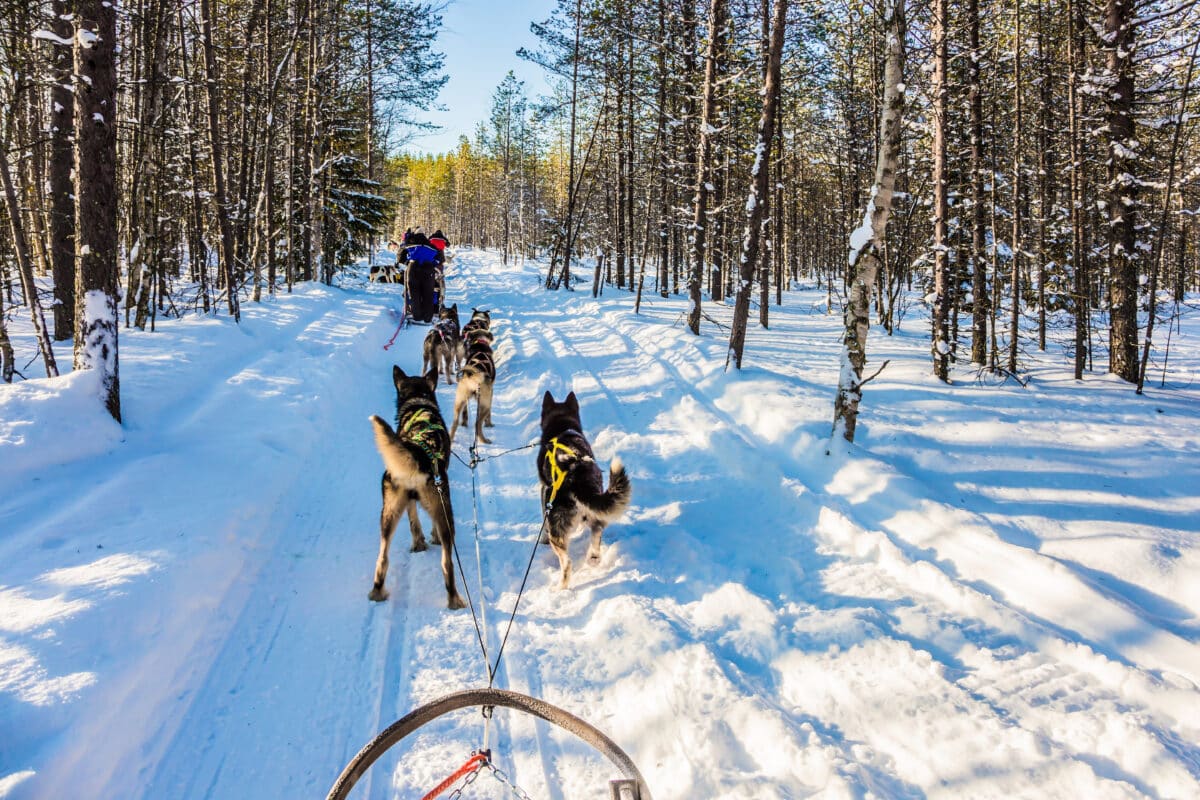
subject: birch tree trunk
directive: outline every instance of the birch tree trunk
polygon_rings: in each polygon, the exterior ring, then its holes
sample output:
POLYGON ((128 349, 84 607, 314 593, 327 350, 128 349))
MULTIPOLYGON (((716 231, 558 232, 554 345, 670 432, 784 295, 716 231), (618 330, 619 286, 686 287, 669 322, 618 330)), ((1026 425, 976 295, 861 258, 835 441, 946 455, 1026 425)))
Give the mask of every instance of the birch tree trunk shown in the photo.
POLYGON ((106 0, 78 0, 74 58, 77 79, 75 86, 76 158, 76 223, 77 297, 74 369, 97 371, 102 402, 114 419, 121 421, 118 350, 118 274, 117 251, 116 138, 117 126, 115 50, 117 33, 115 4, 106 0))
POLYGON ((947 382, 949 378, 950 343, 948 327, 950 311, 949 277, 947 229, 947 152, 946 129, 947 125, 948 11, 948 0, 935 0, 933 7, 933 45, 934 51, 932 97, 932 159, 934 299, 932 312, 931 351, 934 375, 941 381, 947 382))
POLYGON ((760 119, 756 157, 751 175, 752 183, 746 206, 747 220, 739 264, 739 277, 727 360, 740 370, 742 361, 752 285, 764 219, 770 195, 770 162, 780 90, 781 57, 786 23, 787 0, 775 0, 766 77, 764 85, 762 113, 760 119))
POLYGON ((834 435, 853 443, 859 406, 862 398, 863 372, 867 359, 867 340, 870 324, 870 291, 876 280, 893 194, 900 149, 904 96, 902 88, 905 52, 905 0, 894 0, 886 10, 888 30, 878 153, 874 184, 861 225, 851 235, 849 244, 850 290, 844 314, 845 329, 838 390, 835 400, 834 435))
POLYGON ((704 90, 696 166, 692 229, 689 239, 690 251, 690 264, 688 286, 690 302, 688 317, 688 327, 693 334, 698 335, 701 316, 701 291, 703 285, 707 205, 709 186, 708 171, 714 133, 716 78, 720 33, 725 17, 725 0, 711 0, 709 11, 709 40, 705 66, 704 90))
MULTIPOLYGON (((760 198, 763 206, 760 234, 763 243, 759 281, 759 325, 766 330, 769 324, 769 298, 772 262, 774 255, 773 231, 779 227, 772 218, 771 203, 773 192, 769 188, 760 198)), ((762 47, 763 80, 765 85, 770 65, 770 0, 761 0, 762 47)), ((772 134, 776 141, 781 141, 782 137, 779 133, 779 119, 781 115, 777 113, 775 127, 772 134)), ((770 159, 763 165, 768 174, 768 188, 771 183, 772 163, 770 159)))

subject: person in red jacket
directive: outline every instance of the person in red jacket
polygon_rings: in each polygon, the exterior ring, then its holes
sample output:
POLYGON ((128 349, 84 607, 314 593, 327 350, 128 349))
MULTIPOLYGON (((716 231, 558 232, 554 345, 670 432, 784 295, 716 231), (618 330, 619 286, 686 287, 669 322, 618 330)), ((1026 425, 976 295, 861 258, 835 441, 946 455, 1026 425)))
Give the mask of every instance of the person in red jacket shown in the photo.
POLYGON ((409 266, 406 278, 406 286, 413 321, 429 323, 437 313, 441 296, 440 268, 437 259, 438 251, 430 245, 430 241, 418 226, 407 240, 406 259, 409 266))
POLYGON ((438 261, 439 265, 443 265, 445 260, 445 252, 449 243, 442 231, 439 229, 429 238, 429 242, 439 253, 438 261))

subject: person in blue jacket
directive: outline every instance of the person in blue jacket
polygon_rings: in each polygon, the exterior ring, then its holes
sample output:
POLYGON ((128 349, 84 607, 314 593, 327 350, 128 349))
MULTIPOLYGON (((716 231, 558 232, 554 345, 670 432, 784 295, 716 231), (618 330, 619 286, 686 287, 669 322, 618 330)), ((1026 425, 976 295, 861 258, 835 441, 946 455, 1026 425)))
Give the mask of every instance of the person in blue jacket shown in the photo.
POLYGON ((422 229, 418 227, 412 233, 404 250, 406 256, 405 261, 409 264, 407 289, 409 298, 411 318, 417 322, 432 322, 437 312, 438 300, 437 296, 439 251, 430 244, 422 229))

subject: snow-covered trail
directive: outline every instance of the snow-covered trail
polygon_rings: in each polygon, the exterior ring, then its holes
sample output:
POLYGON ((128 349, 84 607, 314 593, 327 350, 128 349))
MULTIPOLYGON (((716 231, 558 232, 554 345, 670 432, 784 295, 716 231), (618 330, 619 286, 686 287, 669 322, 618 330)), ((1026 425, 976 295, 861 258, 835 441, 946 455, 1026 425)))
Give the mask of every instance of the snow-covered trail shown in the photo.
MULTIPOLYGON (((365 477, 378 470, 365 438, 347 433, 346 413, 362 420, 377 406, 362 385, 367 375, 384 373, 377 340, 388 328, 387 301, 320 290, 274 303, 270 323, 250 308, 246 325, 222 330, 212 325, 186 329, 178 346, 192 364, 181 370, 126 369, 126 442, 116 453, 71 465, 88 480, 56 480, 40 504, 52 514, 27 516, 28 532, 5 543, 36 542, 47 565, 63 559, 62 551, 96 547, 96 559, 75 568, 86 595, 48 573, 28 572, 33 588, 25 601, 48 619, 75 616, 91 605, 93 618, 70 626, 72 657, 89 664, 92 687, 63 715, 45 772, 32 782, 37 796, 188 797, 301 794, 326 779, 321 766, 333 749, 352 753, 377 721, 349 717, 314 737, 312 698, 357 693, 363 666, 372 662, 367 635, 389 624, 382 615, 364 616, 371 608, 330 587, 355 584, 363 569, 344 549, 363 526, 360 497, 365 477)), ((141 365, 138 345, 159 343, 130 336, 126 362, 141 365)))
MULTIPOLYGON (((557 590, 558 559, 538 547, 496 684, 543 698, 591 721, 633 755, 658 799, 840 797, 1200 797, 1200 547, 1196 544, 1200 450, 1192 392, 1158 395, 1120 416, 1048 379, 1032 389, 941 387, 914 367, 895 366, 872 385, 858 451, 826 457, 838 324, 804 305, 811 295, 796 292, 751 339, 747 370, 724 374, 725 334, 691 337, 680 322, 683 301, 648 295, 636 319, 630 294, 543 293, 535 265, 502 265, 495 254, 463 251, 452 266, 448 292, 467 318, 472 305, 492 309, 498 358, 493 440, 477 470, 479 575, 470 471, 452 462, 451 480, 464 584, 487 611, 487 644, 494 658, 540 525, 533 449, 498 455, 537 440, 541 393, 578 392, 585 429, 603 466, 619 453, 634 480, 633 508, 606 533, 601 566, 587 566, 578 535, 571 589, 557 590), (1071 419, 1054 426, 1039 406, 1063 407, 1071 419)), ((308 288, 235 325, 194 319, 161 337, 134 334, 122 340, 125 441, 109 453, 104 435, 87 436, 52 469, 16 474, 0 508, 0 798, 222 798, 323 796, 348 758, 385 725, 427 700, 487 681, 470 613, 445 611, 436 551, 408 554, 404 529, 394 538, 387 603, 366 601, 377 546, 380 466, 365 418, 392 410, 391 364, 417 371, 424 328, 406 329, 386 353, 398 287, 308 288)), ((497 709, 490 736, 497 763, 533 798, 605 798, 613 770, 573 737, 527 717, 497 709)), ((479 713, 462 711, 421 730, 375 765, 352 796, 377 799, 418 797, 461 763, 483 734, 479 713)), ((919 333, 873 340, 874 358, 914 364, 924 342, 919 333)), ((484 778, 477 797, 510 796, 484 778)), ((454 387, 442 385, 439 402, 448 415, 454 387)))

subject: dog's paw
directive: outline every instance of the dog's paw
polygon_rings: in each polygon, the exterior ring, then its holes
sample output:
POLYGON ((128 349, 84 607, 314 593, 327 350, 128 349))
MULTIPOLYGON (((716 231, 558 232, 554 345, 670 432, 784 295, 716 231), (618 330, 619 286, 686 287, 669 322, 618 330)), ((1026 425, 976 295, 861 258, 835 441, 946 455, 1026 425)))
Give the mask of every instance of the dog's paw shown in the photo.
POLYGON ((449 597, 448 602, 448 609, 453 610, 461 609, 466 607, 466 604, 459 595, 456 593, 449 597))
POLYGON ((376 602, 382 602, 388 599, 389 595, 387 591, 382 587, 373 587, 368 596, 369 600, 376 602))
POLYGON ((598 567, 601 563, 601 554, 598 552, 589 552, 587 556, 587 560, 588 564, 594 567, 598 567))
MULTIPOLYGON (((423 538, 420 542, 414 542, 409 552, 422 552, 428 550, 427 544, 423 538)), ((435 544, 439 543, 435 539, 435 544)))

